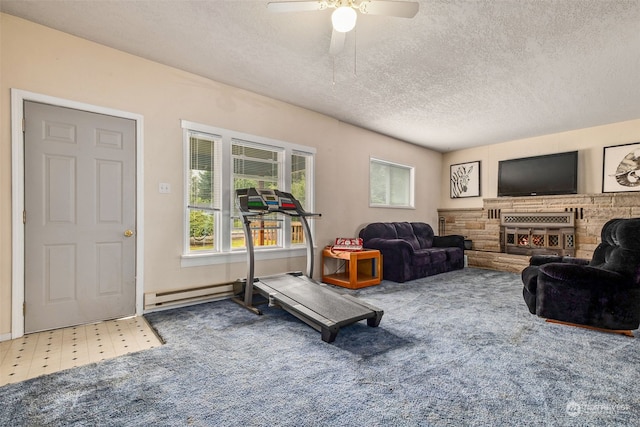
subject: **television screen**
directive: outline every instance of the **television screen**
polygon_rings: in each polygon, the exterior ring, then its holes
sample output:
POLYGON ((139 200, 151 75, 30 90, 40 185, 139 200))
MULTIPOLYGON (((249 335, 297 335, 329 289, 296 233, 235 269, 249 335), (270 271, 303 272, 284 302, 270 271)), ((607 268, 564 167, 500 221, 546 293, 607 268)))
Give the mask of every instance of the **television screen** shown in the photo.
POLYGON ((498 173, 498 196, 520 196, 543 195, 577 194, 577 177, 578 151, 500 161, 498 173))

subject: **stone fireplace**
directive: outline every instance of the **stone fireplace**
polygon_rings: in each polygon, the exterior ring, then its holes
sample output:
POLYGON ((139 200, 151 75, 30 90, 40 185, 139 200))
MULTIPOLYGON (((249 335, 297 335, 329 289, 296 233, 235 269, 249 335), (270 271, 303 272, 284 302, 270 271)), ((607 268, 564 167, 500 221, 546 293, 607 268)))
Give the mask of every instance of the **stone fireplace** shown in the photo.
POLYGON ((500 212, 500 232, 501 252, 520 255, 540 255, 544 254, 564 256, 575 256, 575 212, 500 212))
POLYGON ((438 209, 438 227, 440 235, 456 234, 461 235, 471 243, 472 248, 465 251, 470 266, 520 273, 529 263, 529 256, 511 253, 506 253, 505 229, 518 229, 512 233, 514 243, 509 243, 508 252, 530 251, 535 252, 575 254, 578 258, 592 259, 593 252, 600 241, 600 233, 604 224, 610 219, 640 217, 640 192, 582 194, 564 195, 488 198, 483 199, 482 207, 438 209), (557 217, 559 215, 567 215, 569 219, 562 219, 558 222, 547 223, 551 218, 533 222, 522 220, 519 215, 528 216, 541 214, 557 217), (502 223, 503 214, 511 215, 515 213, 519 214, 509 218, 506 223, 502 223), (519 233, 523 238, 521 248, 516 245, 519 233), (557 237, 558 244, 554 245, 557 237))

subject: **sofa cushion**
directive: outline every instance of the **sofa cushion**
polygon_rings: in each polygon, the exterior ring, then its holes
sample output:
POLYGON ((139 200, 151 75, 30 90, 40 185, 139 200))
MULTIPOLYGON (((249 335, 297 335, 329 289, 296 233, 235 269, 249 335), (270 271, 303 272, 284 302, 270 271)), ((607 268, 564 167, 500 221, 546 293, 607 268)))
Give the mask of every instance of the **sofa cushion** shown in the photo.
POLYGON ((432 249, 425 249, 429 254, 431 261, 432 264, 442 263, 446 263, 447 261, 447 253, 446 249, 442 249, 438 248, 439 249, 430 248, 432 249))
POLYGON ((618 220, 614 219, 607 222, 603 227, 601 234, 602 243, 595 250, 590 265, 604 269, 616 271, 628 277, 633 279, 636 284, 640 284, 640 274, 638 274, 638 255, 640 252, 640 241, 637 237, 640 230, 640 219, 636 219, 618 220))
POLYGON ((396 222, 395 226, 398 238, 406 241, 411 244, 414 250, 417 250, 421 248, 418 240, 415 235, 412 227, 410 223, 406 222, 396 222))
POLYGON ((429 250, 423 249, 419 249, 414 252, 412 259, 412 262, 414 266, 422 266, 427 265, 433 262, 431 258, 429 250))
POLYGON ((432 227, 428 224, 420 222, 412 222, 411 226, 421 248, 430 248, 433 246, 434 234, 432 227))
POLYGON ((394 223, 389 223, 375 222, 377 223, 372 223, 367 226, 360 231, 359 235, 365 242, 369 240, 374 238, 389 239, 397 239, 398 237, 394 223))
POLYGON ((462 249, 455 247, 442 248, 444 249, 447 255, 447 260, 450 264, 455 265, 459 265, 459 263, 463 263, 461 264, 464 265, 464 252, 462 249))

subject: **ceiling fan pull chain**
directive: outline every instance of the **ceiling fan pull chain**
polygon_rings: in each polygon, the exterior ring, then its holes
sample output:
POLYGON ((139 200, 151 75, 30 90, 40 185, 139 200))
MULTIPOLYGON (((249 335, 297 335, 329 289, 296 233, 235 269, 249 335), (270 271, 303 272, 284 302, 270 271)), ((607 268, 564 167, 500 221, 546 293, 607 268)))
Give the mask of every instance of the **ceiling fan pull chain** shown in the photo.
POLYGON ((354 29, 354 76, 357 77, 357 39, 358 41, 357 34, 357 29, 358 28, 354 29))
POLYGON ((332 89, 335 88, 336 81, 335 80, 335 56, 332 56, 332 89))

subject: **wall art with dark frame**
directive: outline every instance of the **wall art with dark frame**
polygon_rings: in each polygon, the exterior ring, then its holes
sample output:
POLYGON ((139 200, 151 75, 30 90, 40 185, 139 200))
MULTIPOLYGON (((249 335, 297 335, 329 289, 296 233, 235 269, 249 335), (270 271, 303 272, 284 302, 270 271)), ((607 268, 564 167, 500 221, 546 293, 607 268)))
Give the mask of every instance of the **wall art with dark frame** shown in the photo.
POLYGON ((640 191, 640 142, 621 145, 604 147, 603 156, 603 170, 602 193, 617 192, 621 192, 640 191))
POLYGON ((456 164, 450 166, 450 198, 478 197, 481 195, 480 178, 480 160, 471 162, 456 164))

